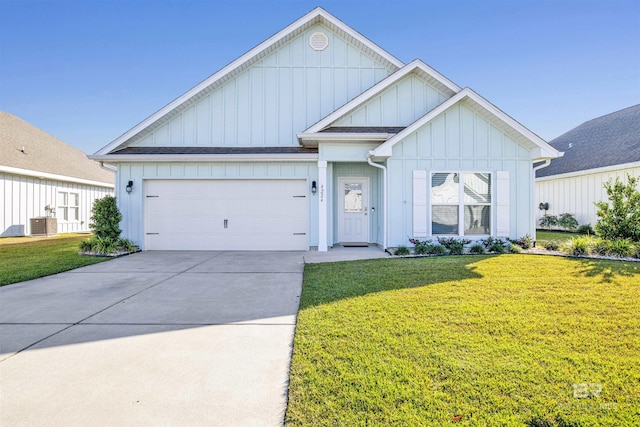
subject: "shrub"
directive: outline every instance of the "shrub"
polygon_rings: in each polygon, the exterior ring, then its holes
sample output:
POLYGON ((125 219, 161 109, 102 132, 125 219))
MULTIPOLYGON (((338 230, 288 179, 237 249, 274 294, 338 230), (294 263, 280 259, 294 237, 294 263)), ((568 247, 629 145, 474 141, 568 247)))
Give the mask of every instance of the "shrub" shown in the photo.
POLYGON ((505 246, 503 243, 499 243, 497 242, 488 247, 488 251, 491 252, 500 254, 505 252, 505 246))
POLYGON ((633 254, 632 256, 640 259, 640 243, 636 243, 635 245, 634 243, 634 249, 633 254))
POLYGON ((415 239, 409 239, 410 243, 414 244, 414 248, 413 250, 415 255, 422 255, 427 254, 429 253, 429 249, 431 245, 431 240, 422 241, 415 239))
POLYGON ((558 222, 558 226, 567 231, 575 230, 578 226, 578 222, 574 216, 575 215, 573 215, 569 213, 562 213, 559 217, 558 222))
POLYGON ((115 241, 102 237, 95 236, 80 243, 80 250, 83 252, 87 252, 100 255, 104 255, 115 254, 124 252, 129 253, 137 251, 138 247, 134 243, 127 239, 119 239, 115 241))
POLYGON ((543 228, 550 229, 558 225, 558 217, 554 215, 547 215, 545 214, 540 220, 540 226, 543 228))
POLYGON ((635 251, 634 252, 634 247, 631 241, 627 239, 619 239, 611 242, 611 254, 620 257, 629 257, 633 255, 635 251))
POLYGON ((428 253, 432 255, 444 255, 447 253, 447 249, 443 246, 439 244, 434 244, 429 247, 429 249, 428 253))
POLYGON ((605 239, 596 239, 593 244, 592 247, 592 253, 605 256, 611 254, 611 242, 605 239))
POLYGON ((582 224, 584 225, 580 225, 577 229, 577 233, 588 235, 594 235, 595 233, 591 225, 592 224, 582 224))
POLYGON ((399 256, 405 256, 410 255, 410 249, 404 246, 398 246, 393 253, 394 255, 399 256))
POLYGON ((459 242, 454 242, 450 244, 449 249, 449 254, 452 255, 462 255, 464 251, 464 245, 463 243, 458 241, 459 242))
POLYGON ((628 239, 634 242, 640 242, 640 190, 638 190, 638 185, 640 181, 640 177, 633 177, 627 173, 627 184, 625 184, 618 178, 614 181, 609 180, 604 186, 608 196, 609 202, 596 202, 598 220, 595 226, 595 230, 602 238, 610 240, 623 239, 628 239))
POLYGON ((557 251, 559 249, 559 245, 558 241, 554 240, 550 240, 552 241, 546 241, 544 244, 544 248, 547 250, 553 251, 557 251))
POLYGON ((120 238, 117 243, 118 248, 123 251, 128 252, 134 252, 138 250, 138 246, 128 239, 126 239, 120 238))
POLYGON ((507 239, 510 243, 520 246, 521 249, 529 249, 534 246, 533 245, 533 237, 528 234, 527 233, 524 237, 515 240, 507 239))
POLYGON ((468 244, 471 243, 471 240, 462 238, 456 238, 452 237, 448 238, 438 237, 437 242, 444 247, 450 251, 452 246, 456 246, 462 245, 463 247, 468 244))
POLYGON ((485 252, 485 246, 480 243, 476 243, 470 247, 470 253, 475 254, 484 254, 485 252))
POLYGON ((91 219, 90 227, 96 238, 102 239, 106 239, 112 242, 118 241, 121 231, 119 224, 122 219, 122 216, 117 206, 115 197, 111 196, 107 196, 103 198, 95 200, 93 207, 93 213, 90 219, 91 219))
POLYGON ((512 244, 511 246, 510 244, 509 251, 510 253, 517 254, 521 253, 523 248, 516 244, 512 244))
POLYGON ((506 242, 501 239, 497 239, 491 236, 486 239, 482 241, 482 243, 487 249, 488 252, 502 253, 506 252, 505 251, 506 242))
POLYGON ((583 255, 587 255, 591 253, 591 248, 594 242, 593 239, 585 236, 579 236, 573 238, 566 241, 561 245, 560 249, 569 254, 577 256, 583 255))

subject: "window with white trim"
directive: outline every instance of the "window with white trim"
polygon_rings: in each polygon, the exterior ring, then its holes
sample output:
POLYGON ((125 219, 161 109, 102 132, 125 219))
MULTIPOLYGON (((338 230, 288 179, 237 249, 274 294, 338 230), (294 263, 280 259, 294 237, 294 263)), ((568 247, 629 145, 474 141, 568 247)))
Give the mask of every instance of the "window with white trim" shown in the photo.
POLYGON ((65 221, 79 221, 79 194, 77 193, 60 191, 58 192, 57 215, 58 219, 65 221))
POLYGON ((467 236, 491 234, 491 173, 455 172, 440 172, 431 174, 431 235, 463 235, 467 236))

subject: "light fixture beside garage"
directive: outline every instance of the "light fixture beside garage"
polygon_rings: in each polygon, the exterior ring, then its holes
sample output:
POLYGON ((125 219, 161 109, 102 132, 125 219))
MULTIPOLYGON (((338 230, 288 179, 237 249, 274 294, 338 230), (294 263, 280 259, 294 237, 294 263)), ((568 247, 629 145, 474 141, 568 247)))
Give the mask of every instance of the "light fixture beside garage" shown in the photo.
POLYGON ((311 191, 313 195, 315 195, 317 191, 317 184, 315 180, 313 181, 312 182, 311 187, 311 191))
POLYGON ((125 189, 127 193, 131 193, 132 191, 133 185, 133 181, 131 180, 129 180, 127 185, 125 189))

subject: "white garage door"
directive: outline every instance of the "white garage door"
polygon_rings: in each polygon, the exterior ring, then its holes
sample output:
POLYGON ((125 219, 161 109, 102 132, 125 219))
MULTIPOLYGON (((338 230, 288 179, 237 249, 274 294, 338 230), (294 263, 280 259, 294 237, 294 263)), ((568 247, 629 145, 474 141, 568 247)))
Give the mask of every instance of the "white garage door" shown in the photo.
POLYGON ((308 250, 308 210, 307 185, 305 180, 147 180, 145 184, 145 246, 147 250, 308 250))

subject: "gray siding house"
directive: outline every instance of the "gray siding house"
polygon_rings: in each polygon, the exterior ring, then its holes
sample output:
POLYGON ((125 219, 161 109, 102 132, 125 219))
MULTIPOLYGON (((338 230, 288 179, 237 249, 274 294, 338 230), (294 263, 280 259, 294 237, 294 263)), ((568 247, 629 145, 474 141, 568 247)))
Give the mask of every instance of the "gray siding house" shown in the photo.
POLYGON ((0 213, 0 237, 32 235, 31 219, 48 216, 56 218, 58 233, 89 231, 91 212, 94 201, 108 195, 113 195, 115 174, 100 167, 98 163, 88 159, 84 153, 35 127, 17 117, 5 112, 0 112, 0 199, 2 206, 0 213))
POLYGON ((324 10, 318 7, 242 56, 89 157, 118 167, 115 192, 124 217, 123 234, 146 250, 307 250, 312 246, 323 252, 335 245, 378 245, 383 248, 407 245, 410 237, 465 236, 476 239, 492 236, 518 237, 535 231, 533 163, 558 157, 561 153, 471 89, 458 86, 419 59, 405 64, 324 10))
MULTIPOLYGON (((595 224, 597 220, 595 202, 609 200, 603 185, 610 180, 619 178, 626 183, 628 174, 635 177, 640 176, 640 104, 585 122, 550 142, 552 146, 565 153, 563 157, 551 161, 550 166, 537 172, 536 179, 536 199, 538 203, 549 203, 549 214, 556 215, 567 212, 574 215, 580 224, 595 224)), ((539 211, 538 218, 542 217, 545 211, 539 211)))

